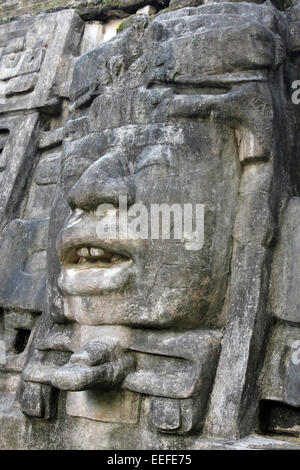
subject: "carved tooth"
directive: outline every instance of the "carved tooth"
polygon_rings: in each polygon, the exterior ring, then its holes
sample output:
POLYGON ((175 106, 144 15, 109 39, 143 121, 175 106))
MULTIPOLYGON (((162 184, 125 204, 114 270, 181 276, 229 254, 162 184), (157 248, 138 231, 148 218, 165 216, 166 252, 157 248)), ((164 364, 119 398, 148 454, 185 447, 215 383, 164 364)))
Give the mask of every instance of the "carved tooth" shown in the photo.
POLYGON ((102 257, 105 253, 103 249, 99 248, 90 248, 90 255, 94 257, 102 257))
POLYGON ((89 256, 89 249, 85 247, 78 249, 77 252, 78 256, 81 257, 85 258, 89 256))
POLYGON ((114 255, 112 256, 110 261, 113 262, 117 262, 122 260, 122 257, 118 255, 114 255))
POLYGON ((87 259, 83 257, 80 257, 80 258, 78 262, 80 264, 86 263, 87 261, 87 259))

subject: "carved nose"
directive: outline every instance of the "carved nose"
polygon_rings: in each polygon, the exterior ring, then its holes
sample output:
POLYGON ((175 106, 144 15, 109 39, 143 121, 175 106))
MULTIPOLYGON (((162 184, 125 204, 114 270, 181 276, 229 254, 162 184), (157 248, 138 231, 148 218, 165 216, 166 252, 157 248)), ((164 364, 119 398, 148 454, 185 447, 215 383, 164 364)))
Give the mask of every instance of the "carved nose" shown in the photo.
POLYGON ((119 152, 111 152, 98 160, 87 169, 70 191, 68 197, 68 202, 72 210, 77 208, 88 211, 96 209, 101 204, 107 203, 119 206, 119 196, 127 196, 127 204, 130 205, 134 203, 134 185, 132 176, 130 175, 127 163, 119 152))

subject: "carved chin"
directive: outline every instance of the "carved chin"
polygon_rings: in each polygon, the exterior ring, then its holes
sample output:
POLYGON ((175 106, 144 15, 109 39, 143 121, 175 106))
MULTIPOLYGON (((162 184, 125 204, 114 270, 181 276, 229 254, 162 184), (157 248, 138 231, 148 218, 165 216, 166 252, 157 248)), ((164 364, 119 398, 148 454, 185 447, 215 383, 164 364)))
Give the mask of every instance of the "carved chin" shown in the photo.
POLYGON ((106 293, 115 290, 122 289, 129 281, 132 271, 133 260, 129 260, 110 267, 100 267, 82 266, 74 268, 63 268, 59 277, 58 284, 63 293, 69 295, 97 295, 106 293))

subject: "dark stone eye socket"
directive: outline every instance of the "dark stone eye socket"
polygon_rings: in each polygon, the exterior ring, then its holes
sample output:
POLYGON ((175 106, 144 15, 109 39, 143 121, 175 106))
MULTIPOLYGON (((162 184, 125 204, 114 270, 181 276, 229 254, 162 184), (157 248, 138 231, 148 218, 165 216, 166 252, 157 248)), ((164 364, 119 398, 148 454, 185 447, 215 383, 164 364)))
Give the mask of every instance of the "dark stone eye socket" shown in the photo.
POLYGON ((19 329, 16 336, 14 346, 14 351, 17 355, 18 354, 22 353, 25 349, 27 345, 30 335, 31 331, 26 329, 19 329))

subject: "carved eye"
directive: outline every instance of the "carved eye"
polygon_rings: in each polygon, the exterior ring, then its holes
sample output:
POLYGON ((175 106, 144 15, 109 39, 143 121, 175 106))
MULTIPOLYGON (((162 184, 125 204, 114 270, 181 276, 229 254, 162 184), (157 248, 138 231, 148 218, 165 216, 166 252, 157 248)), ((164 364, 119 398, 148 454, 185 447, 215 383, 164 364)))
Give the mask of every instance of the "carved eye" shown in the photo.
POLYGON ((170 147, 159 145, 158 145, 147 148, 141 153, 140 158, 135 169, 135 174, 146 168, 154 165, 167 167, 174 168, 174 158, 170 147))
POLYGON ((179 94, 200 95, 219 95, 229 93, 230 89, 229 87, 225 88, 226 87, 216 86, 208 86, 188 87, 184 86, 182 87, 177 87, 175 90, 175 94, 179 94))

